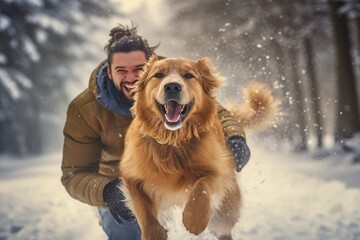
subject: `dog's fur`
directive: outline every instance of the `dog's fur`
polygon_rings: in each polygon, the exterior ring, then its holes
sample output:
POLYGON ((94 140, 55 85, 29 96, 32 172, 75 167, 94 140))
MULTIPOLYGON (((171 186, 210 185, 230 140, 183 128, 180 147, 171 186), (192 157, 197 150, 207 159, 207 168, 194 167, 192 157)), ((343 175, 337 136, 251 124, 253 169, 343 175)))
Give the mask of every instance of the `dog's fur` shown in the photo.
MULTIPOLYGON (((120 166, 121 176, 124 183, 122 187, 127 199, 128 205, 136 217, 141 229, 143 240, 155 239, 160 240, 167 239, 166 230, 159 224, 158 217, 160 212, 173 205, 184 206, 183 215, 183 224, 189 232, 198 235, 207 227, 222 239, 231 239, 231 230, 239 218, 241 196, 235 175, 235 162, 232 154, 227 147, 224 137, 223 129, 217 114, 217 105, 214 95, 215 91, 221 86, 221 79, 208 59, 204 58, 196 62, 188 59, 167 59, 159 60, 153 56, 146 66, 134 90, 134 104, 133 109, 134 119, 127 132, 125 142, 125 150, 120 166)), ((253 95, 239 112, 239 119, 245 126, 251 124, 252 120, 262 123, 272 110, 275 104, 268 90, 261 85, 253 85, 248 94, 253 95)))

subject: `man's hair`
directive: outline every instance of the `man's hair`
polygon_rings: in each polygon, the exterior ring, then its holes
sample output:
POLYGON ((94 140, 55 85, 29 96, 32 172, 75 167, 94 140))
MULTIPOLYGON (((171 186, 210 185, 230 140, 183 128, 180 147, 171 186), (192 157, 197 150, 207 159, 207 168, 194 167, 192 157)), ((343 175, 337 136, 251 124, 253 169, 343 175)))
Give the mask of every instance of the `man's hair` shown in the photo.
POLYGON ((132 21, 131 27, 122 25, 120 24, 116 27, 111 30, 109 34, 110 38, 107 44, 105 45, 104 49, 107 53, 108 58, 107 59, 109 66, 111 65, 112 57, 113 53, 122 52, 127 53, 133 51, 139 50, 144 52, 147 60, 148 60, 157 48, 159 44, 155 46, 151 47, 148 44, 147 40, 138 35, 137 28, 132 21))

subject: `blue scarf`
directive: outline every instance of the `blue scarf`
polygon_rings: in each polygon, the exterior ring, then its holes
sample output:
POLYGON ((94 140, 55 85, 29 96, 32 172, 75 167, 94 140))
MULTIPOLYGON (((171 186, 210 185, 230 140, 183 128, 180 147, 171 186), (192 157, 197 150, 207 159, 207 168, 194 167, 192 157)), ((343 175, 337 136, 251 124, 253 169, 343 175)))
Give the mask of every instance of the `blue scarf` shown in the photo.
POLYGON ((100 68, 96 77, 96 82, 98 93, 96 100, 103 106, 109 110, 121 116, 126 116, 128 117, 132 115, 130 109, 134 103, 128 99, 121 91, 117 89, 112 80, 109 79, 107 72, 108 64, 106 63, 100 68))

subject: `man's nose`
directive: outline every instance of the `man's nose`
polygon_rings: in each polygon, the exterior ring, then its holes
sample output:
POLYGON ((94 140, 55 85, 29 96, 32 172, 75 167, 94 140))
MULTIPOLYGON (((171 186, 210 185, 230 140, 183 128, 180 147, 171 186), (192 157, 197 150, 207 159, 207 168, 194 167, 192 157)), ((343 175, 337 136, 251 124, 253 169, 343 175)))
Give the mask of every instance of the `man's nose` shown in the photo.
POLYGON ((138 74, 137 72, 129 72, 124 75, 125 80, 132 81, 137 79, 139 75, 138 74))

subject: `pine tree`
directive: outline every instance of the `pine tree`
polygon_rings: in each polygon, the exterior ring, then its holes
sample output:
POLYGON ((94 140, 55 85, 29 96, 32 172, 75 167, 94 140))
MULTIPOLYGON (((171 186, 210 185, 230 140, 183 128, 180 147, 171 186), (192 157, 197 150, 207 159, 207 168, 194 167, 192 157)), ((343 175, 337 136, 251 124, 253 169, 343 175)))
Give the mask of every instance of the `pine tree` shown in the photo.
POLYGON ((0 153, 25 154, 39 153, 43 150, 42 145, 45 135, 53 134, 53 132, 43 132, 44 126, 53 126, 59 113, 61 104, 67 104, 67 87, 70 82, 77 82, 77 74, 75 70, 82 67, 73 65, 80 59, 92 59, 98 51, 93 49, 92 34, 97 27, 105 27, 100 25, 106 19, 118 12, 114 12, 115 6, 110 1, 80 0, 75 1, 47 0, 38 1, 24 0, 22 1, 0 1, 0 88, 1 92, 0 101, 0 153))

